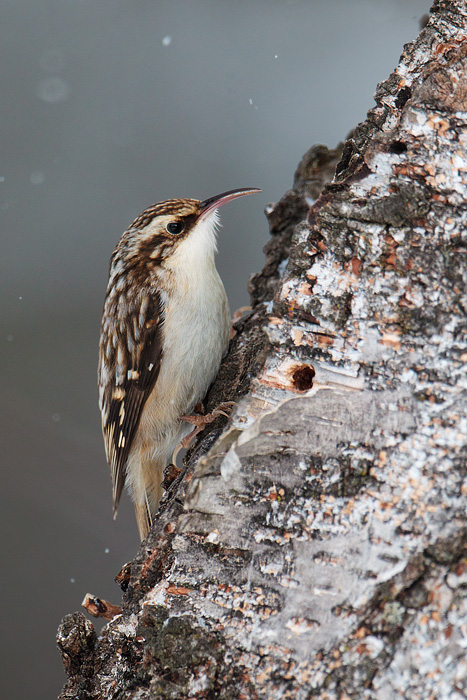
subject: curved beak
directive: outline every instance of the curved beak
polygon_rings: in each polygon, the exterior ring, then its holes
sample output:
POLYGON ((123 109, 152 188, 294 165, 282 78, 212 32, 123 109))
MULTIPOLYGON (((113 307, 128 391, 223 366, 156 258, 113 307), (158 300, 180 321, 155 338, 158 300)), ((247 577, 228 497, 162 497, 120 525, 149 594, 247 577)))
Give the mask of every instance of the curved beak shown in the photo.
POLYGON ((244 188, 240 189, 230 190, 205 200, 200 203, 201 212, 199 217, 203 217, 227 203, 237 198, 254 193, 261 192, 261 190, 257 188, 244 188))

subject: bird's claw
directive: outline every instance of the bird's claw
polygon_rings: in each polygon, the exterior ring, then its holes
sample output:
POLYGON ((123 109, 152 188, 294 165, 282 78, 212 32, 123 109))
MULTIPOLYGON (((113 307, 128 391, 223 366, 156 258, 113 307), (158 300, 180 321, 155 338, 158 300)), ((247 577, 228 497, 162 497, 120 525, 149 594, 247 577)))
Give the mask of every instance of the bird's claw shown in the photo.
POLYGON ((220 403, 211 413, 204 415, 197 414, 189 416, 180 416, 180 419, 194 425, 194 429, 185 437, 181 440, 180 445, 187 450, 195 436, 200 433, 204 429, 206 425, 210 424, 220 416, 229 417, 235 403, 231 401, 220 403))

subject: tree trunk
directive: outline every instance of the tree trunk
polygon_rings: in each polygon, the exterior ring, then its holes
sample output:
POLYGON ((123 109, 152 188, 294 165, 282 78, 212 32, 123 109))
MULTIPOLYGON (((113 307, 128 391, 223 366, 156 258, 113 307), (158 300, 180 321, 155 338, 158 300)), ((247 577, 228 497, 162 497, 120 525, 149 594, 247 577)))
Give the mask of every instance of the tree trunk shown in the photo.
POLYGON ((293 189, 267 213, 272 233, 264 271, 251 280, 253 311, 237 324, 231 351, 209 396, 209 408, 229 399, 238 402, 231 421, 216 423, 190 453, 186 468, 168 487, 157 522, 121 581, 125 592, 123 613, 108 624, 97 642, 93 627, 80 612, 66 617, 57 635, 69 678, 60 698, 170 699, 395 698, 464 699, 467 695, 466 503, 467 401, 467 156, 467 6, 463 0, 438 0, 417 41, 406 46, 397 70, 377 89, 375 106, 341 149, 311 148, 298 168, 293 189))

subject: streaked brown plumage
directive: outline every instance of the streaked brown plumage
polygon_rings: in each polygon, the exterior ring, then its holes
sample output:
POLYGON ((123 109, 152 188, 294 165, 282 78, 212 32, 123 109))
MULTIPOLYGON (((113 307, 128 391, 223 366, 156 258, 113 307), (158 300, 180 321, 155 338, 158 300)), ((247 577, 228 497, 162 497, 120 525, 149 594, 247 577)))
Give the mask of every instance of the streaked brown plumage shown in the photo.
POLYGON ((160 499, 163 471, 179 441, 191 430, 179 417, 190 413, 204 395, 215 376, 228 345, 230 324, 228 305, 224 289, 215 267, 217 207, 237 197, 259 191, 255 189, 232 190, 202 202, 191 199, 168 200, 149 207, 137 218, 123 235, 113 253, 102 321, 99 357, 99 396, 105 445, 112 478, 114 512, 115 516, 124 486, 128 486, 134 501, 139 531, 142 538, 146 535, 160 499))

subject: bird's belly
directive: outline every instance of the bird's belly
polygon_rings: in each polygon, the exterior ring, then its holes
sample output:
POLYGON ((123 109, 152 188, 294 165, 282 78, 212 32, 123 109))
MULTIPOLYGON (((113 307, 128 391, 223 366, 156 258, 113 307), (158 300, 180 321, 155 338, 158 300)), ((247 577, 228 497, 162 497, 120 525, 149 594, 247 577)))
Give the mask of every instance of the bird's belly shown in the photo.
POLYGON ((154 441, 154 446, 157 451, 157 442, 162 451, 170 454, 183 435, 190 431, 189 423, 180 423, 180 416, 191 413, 196 403, 202 399, 217 373, 223 356, 228 346, 230 330, 230 317, 226 295, 219 277, 205 285, 206 289, 198 287, 195 294, 171 298, 165 305, 163 353, 160 372, 153 390, 145 405, 141 418, 139 433, 154 441))

